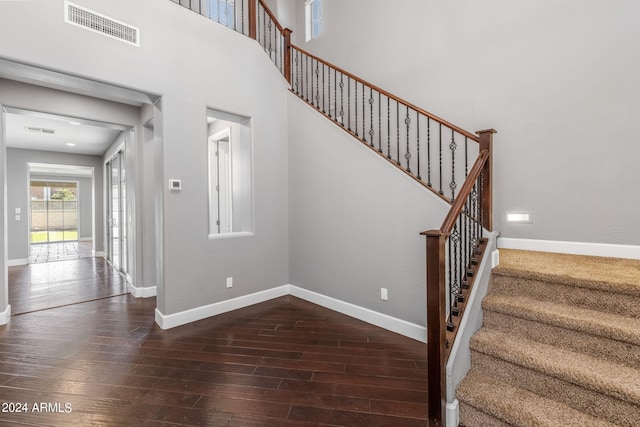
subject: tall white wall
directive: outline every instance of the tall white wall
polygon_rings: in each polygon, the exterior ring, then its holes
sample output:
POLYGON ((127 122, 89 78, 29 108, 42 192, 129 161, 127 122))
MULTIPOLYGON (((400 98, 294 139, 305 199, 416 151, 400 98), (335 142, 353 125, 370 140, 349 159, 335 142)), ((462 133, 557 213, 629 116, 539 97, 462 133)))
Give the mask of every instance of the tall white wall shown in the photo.
MULTIPOLYGON (((166 315, 289 283, 286 103, 286 84, 256 42, 219 25, 170 1, 146 0, 80 1, 83 6, 141 28, 141 47, 134 47, 64 23, 62 0, 43 2, 0 2, 0 54, 5 58, 158 95, 162 98, 158 106, 162 110, 160 152, 155 167, 160 176, 155 182, 160 209, 159 226, 161 231, 156 246, 162 250, 158 258, 163 261, 157 271, 159 311, 166 315), (207 236, 207 107, 230 112, 252 118, 255 235, 250 237, 209 240, 207 236), (168 178, 182 179, 183 189, 179 192, 168 192, 168 178), (226 290, 225 277, 234 277, 234 287, 226 290)), ((157 212, 146 210, 145 216, 151 219, 157 212)))
POLYGON ((440 227, 449 207, 444 201, 392 166, 384 159, 295 96, 290 93, 289 123, 291 280, 294 285, 410 322, 421 325, 426 323, 425 259, 426 241, 420 232, 440 227), (388 290, 388 301, 381 300, 381 287, 388 290))
POLYGON ((634 47, 640 39, 640 3, 633 0, 564 0, 557 2, 516 2, 505 0, 443 2, 432 0, 405 0, 396 3, 382 0, 323 0, 324 34, 308 43, 304 43, 303 0, 287 3, 296 13, 297 32, 293 36, 296 44, 470 131, 492 128, 499 130, 495 140, 495 227, 503 237, 640 245, 640 199, 637 195, 640 173, 637 163, 640 153, 636 124, 640 93, 640 55, 634 47), (507 224, 504 220, 505 211, 531 211, 534 224, 507 224))

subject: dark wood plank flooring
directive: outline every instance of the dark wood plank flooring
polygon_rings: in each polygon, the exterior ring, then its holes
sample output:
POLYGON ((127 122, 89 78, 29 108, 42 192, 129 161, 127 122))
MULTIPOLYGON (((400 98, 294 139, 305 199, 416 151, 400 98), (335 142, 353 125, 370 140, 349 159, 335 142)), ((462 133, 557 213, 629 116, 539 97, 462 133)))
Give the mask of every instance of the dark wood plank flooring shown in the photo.
POLYGON ((166 331, 154 324, 155 298, 138 299, 125 295, 12 317, 8 325, 0 326, 0 402, 27 403, 26 413, 0 413, 0 425, 95 426, 371 426, 414 426, 426 424, 426 345, 290 296, 284 297, 166 331), (33 410, 33 405, 42 403, 59 404, 63 411, 68 403, 72 411, 66 413, 44 413, 33 410))
POLYGON ((88 301, 126 293, 127 289, 126 281, 103 257, 93 257, 80 259, 31 264, 22 266, 13 266, 8 268, 9 302, 13 315, 88 301))

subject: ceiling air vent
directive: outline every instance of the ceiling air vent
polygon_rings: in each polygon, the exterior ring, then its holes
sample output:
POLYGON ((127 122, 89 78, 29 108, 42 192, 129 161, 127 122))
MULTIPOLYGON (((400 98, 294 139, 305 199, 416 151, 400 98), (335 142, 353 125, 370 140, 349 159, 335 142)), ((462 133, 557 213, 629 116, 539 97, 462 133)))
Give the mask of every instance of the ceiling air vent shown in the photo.
POLYGON ((42 133, 49 134, 55 134, 55 130, 54 129, 50 129, 34 127, 25 127, 25 130, 28 132, 42 133))
POLYGON ((65 1, 65 22, 75 25, 136 46, 140 47, 140 38, 139 29, 104 15, 67 1, 65 1))

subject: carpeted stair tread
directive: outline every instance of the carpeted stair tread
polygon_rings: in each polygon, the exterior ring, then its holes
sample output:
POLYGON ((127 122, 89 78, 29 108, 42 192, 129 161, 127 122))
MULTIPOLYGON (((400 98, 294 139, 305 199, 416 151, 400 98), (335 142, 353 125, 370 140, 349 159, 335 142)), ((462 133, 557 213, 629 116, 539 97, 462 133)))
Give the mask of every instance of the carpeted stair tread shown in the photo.
MULTIPOLYGON (((477 372, 473 368, 459 386, 457 392, 458 399, 465 404, 470 406, 483 413, 490 415, 507 424, 519 427, 531 426, 548 427, 614 427, 615 425, 603 420, 596 418, 572 408, 564 404, 507 384, 495 379, 477 372)), ((473 413, 463 419, 465 427, 485 426, 486 421, 474 419, 473 413)), ((500 421, 495 424, 500 426, 500 421)))
POLYGON ((551 282, 556 282, 567 285, 603 290, 632 295, 640 296, 640 260, 623 259, 540 252, 500 249, 500 266, 493 270, 493 274, 551 282))
POLYGON ((566 329, 560 326, 556 326, 548 323, 517 316, 484 309, 483 323, 486 328, 510 334, 516 334, 531 340, 583 353, 626 365, 635 368, 640 367, 640 346, 635 345, 605 337, 593 335, 590 331, 584 332, 566 329))
POLYGON ((519 317, 564 328, 587 333, 598 336, 613 339, 631 344, 640 345, 640 319, 568 305, 546 301, 542 301, 524 296, 496 294, 489 294, 482 302, 483 309, 519 317))
POLYGON ((471 349, 533 370, 619 399, 640 406, 640 370, 583 354, 529 340, 522 337, 495 331, 483 328, 471 338, 471 349))

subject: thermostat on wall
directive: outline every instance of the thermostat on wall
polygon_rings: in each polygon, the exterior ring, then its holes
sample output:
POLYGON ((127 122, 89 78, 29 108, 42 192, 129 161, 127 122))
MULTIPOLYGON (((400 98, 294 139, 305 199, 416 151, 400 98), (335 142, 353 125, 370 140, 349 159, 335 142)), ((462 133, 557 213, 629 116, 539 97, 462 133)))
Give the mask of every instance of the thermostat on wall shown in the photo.
POLYGON ((169 179, 169 190, 172 191, 180 191, 181 189, 181 180, 177 179, 169 179))

